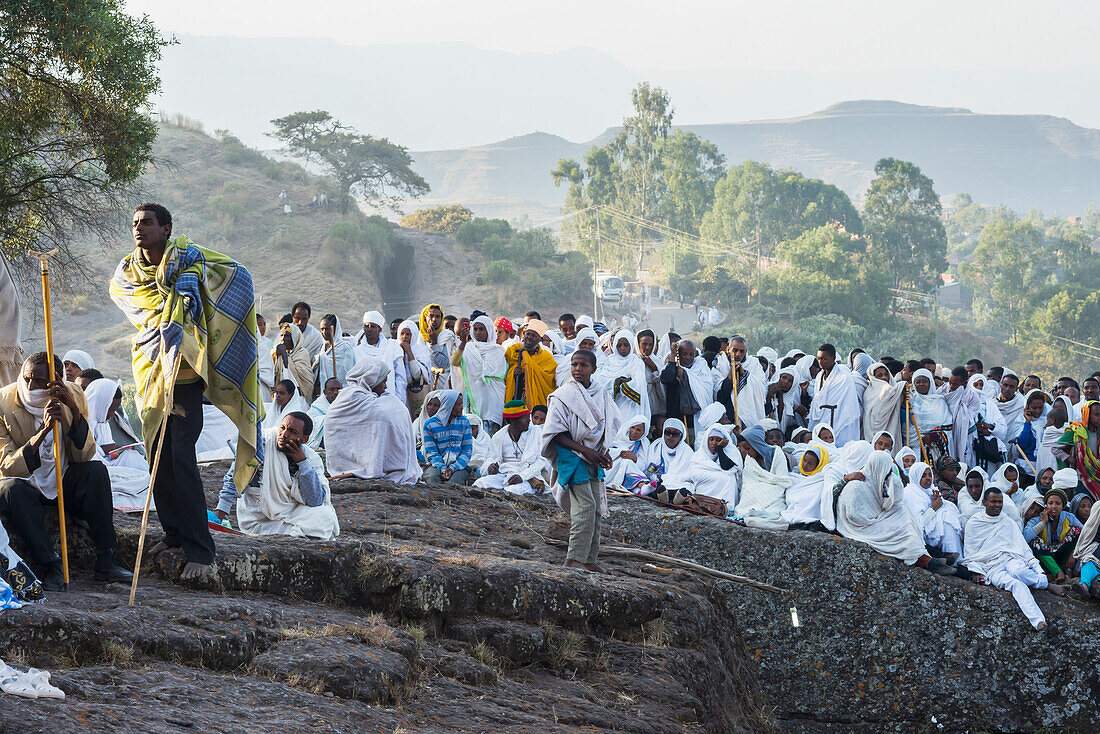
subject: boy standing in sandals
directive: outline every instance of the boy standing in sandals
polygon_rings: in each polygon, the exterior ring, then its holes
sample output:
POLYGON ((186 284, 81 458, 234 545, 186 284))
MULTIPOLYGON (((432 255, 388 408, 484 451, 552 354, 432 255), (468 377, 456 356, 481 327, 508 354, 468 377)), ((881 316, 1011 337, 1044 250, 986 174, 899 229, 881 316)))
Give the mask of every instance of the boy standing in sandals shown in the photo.
POLYGON ((596 369, 596 357, 590 350, 577 350, 571 356, 570 374, 572 378, 550 395, 547 415, 542 434, 542 455, 552 463, 552 490, 560 507, 570 515, 569 545, 564 566, 599 572, 606 572, 597 562, 599 547, 601 518, 608 514, 604 471, 613 465, 607 449, 620 426, 620 415, 609 391, 591 377, 596 369))

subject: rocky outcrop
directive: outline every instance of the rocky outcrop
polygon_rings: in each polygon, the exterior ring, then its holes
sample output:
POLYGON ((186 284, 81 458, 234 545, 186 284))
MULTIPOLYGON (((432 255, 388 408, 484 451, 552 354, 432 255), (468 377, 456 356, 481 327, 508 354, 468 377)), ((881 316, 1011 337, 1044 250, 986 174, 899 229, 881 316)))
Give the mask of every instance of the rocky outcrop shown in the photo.
MULTIPOLYGON (((134 607, 126 606, 128 587, 94 585, 88 580, 90 560, 79 524, 72 526, 74 588, 41 604, 0 614, 0 658, 49 669, 69 697, 66 701, 26 701, 0 695, 0 721, 23 732, 96 731, 205 731, 462 732, 508 731, 761 732, 769 729, 759 707, 750 656, 723 594, 704 577, 608 560, 615 574, 601 577, 560 567, 562 550, 543 544, 540 535, 557 510, 545 502, 487 496, 479 491, 437 487, 398 488, 383 483, 337 482, 334 500, 344 532, 333 542, 217 535, 218 560, 198 583, 180 583, 181 553, 161 552, 148 566, 134 607)), ((136 548, 137 520, 117 515, 122 558, 132 560, 136 548)), ((221 466, 207 473, 207 487, 215 489, 221 466)))
POLYGON ((1100 721, 1100 607, 1040 591, 1034 594, 1051 624, 1045 632, 1035 632, 1007 592, 925 572, 872 552, 867 546, 830 534, 800 531, 782 533, 740 527, 711 518, 697 517, 630 498, 613 502, 610 523, 630 544, 686 558, 731 573, 747 575, 791 591, 785 596, 719 581, 719 586, 736 614, 761 687, 761 696, 783 732, 1096 732, 1100 721), (797 607, 800 627, 792 627, 790 606, 797 607))

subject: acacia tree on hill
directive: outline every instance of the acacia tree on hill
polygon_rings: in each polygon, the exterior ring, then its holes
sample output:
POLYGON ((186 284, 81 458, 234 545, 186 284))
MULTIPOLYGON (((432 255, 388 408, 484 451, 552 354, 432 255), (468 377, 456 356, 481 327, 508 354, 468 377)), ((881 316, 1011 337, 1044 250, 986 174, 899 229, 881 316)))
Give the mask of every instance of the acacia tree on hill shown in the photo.
POLYGON ((353 195, 383 202, 392 208, 404 197, 418 198, 431 190, 426 181, 411 169, 412 160, 406 148, 381 138, 360 134, 350 127, 342 124, 325 111, 298 112, 272 121, 276 131, 268 135, 283 143, 285 152, 321 166, 336 184, 336 204, 340 212, 346 214, 353 195))
POLYGON ((130 206, 129 190, 151 160, 157 127, 147 112, 148 101, 161 86, 156 66, 166 42, 148 19, 126 15, 116 0, 70 0, 62 5, 44 0, 32 0, 0 5, 0 242, 7 256, 16 259, 28 250, 61 245, 63 261, 79 265, 69 247, 74 234, 95 235, 106 241, 118 237, 118 208, 130 206))
POLYGON ((915 164, 891 158, 878 160, 875 169, 876 177, 869 188, 864 206, 863 223, 871 244, 869 252, 876 263, 891 277, 893 287, 907 286, 923 291, 929 290, 946 267, 947 236, 941 217, 942 205, 931 180, 915 164))

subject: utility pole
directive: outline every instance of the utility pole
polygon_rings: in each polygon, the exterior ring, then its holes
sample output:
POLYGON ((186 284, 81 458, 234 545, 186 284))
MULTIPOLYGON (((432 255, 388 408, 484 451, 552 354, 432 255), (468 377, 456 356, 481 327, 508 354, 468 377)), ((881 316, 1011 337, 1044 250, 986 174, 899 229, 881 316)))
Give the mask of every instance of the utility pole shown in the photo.
MULTIPOLYGON (((598 207, 596 211, 597 237, 598 266, 597 270, 602 267, 602 245, 601 232, 600 215, 601 209, 598 207)), ((602 298, 597 298, 597 305, 594 309, 594 319, 599 320, 598 309, 602 298)))
MULTIPOLYGON (((599 298, 598 294, 597 271, 597 259, 593 257, 593 320, 598 319, 598 304, 599 298)), ((600 210, 597 205, 596 210, 597 240, 598 250, 600 247, 600 210)))

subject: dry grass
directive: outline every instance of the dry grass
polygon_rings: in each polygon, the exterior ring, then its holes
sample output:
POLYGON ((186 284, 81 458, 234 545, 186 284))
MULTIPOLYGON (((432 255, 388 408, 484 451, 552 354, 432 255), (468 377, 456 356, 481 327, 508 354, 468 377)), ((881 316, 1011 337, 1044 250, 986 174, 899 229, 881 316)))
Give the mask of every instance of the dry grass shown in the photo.
POLYGON ((404 629, 412 638, 417 646, 423 645, 427 637, 427 631, 426 626, 414 624, 409 624, 404 627, 404 629))
POLYGON ((397 643, 398 637, 394 629, 389 626, 381 614, 374 613, 365 618, 361 624, 327 624, 323 626, 308 626, 301 624, 291 627, 280 629, 280 635, 286 639, 315 639, 331 637, 347 637, 374 647, 388 647, 397 643))
POLYGON ((647 647, 660 648, 670 647, 671 639, 670 635, 667 631, 665 621, 663 617, 659 617, 643 625, 643 632, 642 645, 647 647))
POLYGON ((282 682, 289 686, 315 695, 319 695, 325 692, 325 682, 310 676, 306 676, 294 673, 285 677, 282 682))
POLYGON ((103 645, 103 654, 106 661, 111 665, 117 667, 128 667, 134 664, 135 650, 133 646, 128 644, 112 640, 108 640, 103 645))
POLYGON ((24 649, 17 647, 11 647, 6 650, 3 655, 4 661, 10 664, 25 666, 30 666, 30 659, 29 655, 24 649))
POLYGON ((484 642, 478 642, 468 650, 470 656, 492 669, 497 678, 502 677, 506 669, 507 661, 494 649, 484 642))
POLYGON ((482 568, 484 564, 484 559, 480 556, 452 554, 454 555, 440 556, 437 560, 441 565, 470 567, 476 569, 482 568))
POLYGON ((561 629, 551 623, 543 623, 543 627, 547 636, 547 662, 553 670, 560 670, 570 667, 575 667, 578 656, 584 646, 584 640, 580 635, 574 632, 561 629))

